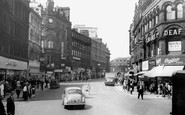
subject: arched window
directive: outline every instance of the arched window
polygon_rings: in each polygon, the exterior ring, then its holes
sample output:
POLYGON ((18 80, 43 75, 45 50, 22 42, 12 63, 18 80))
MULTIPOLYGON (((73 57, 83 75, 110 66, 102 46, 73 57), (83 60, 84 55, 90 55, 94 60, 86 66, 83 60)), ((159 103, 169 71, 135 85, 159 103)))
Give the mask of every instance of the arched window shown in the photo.
POLYGON ((166 19, 168 20, 175 19, 175 10, 172 11, 172 6, 170 5, 169 4, 166 8, 166 19))
POLYGON ((159 23, 159 16, 157 14, 155 17, 155 25, 159 23))
POLYGON ((177 7, 177 19, 183 18, 183 5, 182 4, 178 4, 177 7))

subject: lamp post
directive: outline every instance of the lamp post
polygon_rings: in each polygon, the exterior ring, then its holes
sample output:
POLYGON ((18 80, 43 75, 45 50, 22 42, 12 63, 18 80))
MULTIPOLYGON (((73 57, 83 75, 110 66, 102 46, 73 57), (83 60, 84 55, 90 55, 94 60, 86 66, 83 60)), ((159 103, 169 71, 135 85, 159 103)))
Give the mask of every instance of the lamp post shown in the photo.
POLYGON ((99 72, 100 72, 100 68, 101 64, 98 63, 97 66, 97 73, 98 77, 100 77, 99 72))

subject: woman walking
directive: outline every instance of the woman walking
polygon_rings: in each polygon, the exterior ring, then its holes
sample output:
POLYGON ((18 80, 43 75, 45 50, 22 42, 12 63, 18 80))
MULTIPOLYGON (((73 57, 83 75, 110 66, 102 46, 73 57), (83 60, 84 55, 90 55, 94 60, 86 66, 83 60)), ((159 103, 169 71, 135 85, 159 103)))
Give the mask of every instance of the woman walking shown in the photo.
POLYGON ((19 79, 16 84, 16 90, 17 98, 19 98, 21 90, 21 84, 19 79))

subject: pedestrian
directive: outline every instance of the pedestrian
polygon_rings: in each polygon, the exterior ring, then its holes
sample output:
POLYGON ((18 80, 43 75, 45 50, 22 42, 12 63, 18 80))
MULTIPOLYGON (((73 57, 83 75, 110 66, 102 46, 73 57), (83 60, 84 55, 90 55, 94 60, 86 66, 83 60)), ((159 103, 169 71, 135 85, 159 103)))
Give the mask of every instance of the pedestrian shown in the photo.
POLYGON ((0 95, 3 96, 4 96, 4 84, 3 82, 0 86, 0 95))
POLYGON ((23 90, 23 97, 25 101, 28 100, 28 83, 27 81, 24 85, 23 90))
POLYGON ((44 86, 44 80, 42 78, 40 82, 41 84, 41 89, 43 92, 44 86))
POLYGON ((167 83, 164 82, 162 86, 162 97, 165 97, 167 89, 165 85, 167 83))
POLYGON ((133 79, 130 83, 130 92, 132 96, 132 92, 134 91, 134 81, 133 79))
POLYGON ((10 115, 14 115, 15 113, 15 105, 13 96, 14 92, 12 90, 9 94, 8 98, 7 99, 7 114, 10 115))
POLYGON ((6 115, 6 113, 3 102, 2 101, 3 97, 4 96, 0 95, 0 115, 6 115))
POLYGON ((140 97, 141 96, 142 101, 143 99, 144 87, 144 83, 143 85, 142 81, 139 81, 139 83, 137 87, 138 93, 138 100, 140 97))
POLYGON ((16 84, 16 90, 17 98, 19 98, 21 90, 21 84, 19 79, 16 84))

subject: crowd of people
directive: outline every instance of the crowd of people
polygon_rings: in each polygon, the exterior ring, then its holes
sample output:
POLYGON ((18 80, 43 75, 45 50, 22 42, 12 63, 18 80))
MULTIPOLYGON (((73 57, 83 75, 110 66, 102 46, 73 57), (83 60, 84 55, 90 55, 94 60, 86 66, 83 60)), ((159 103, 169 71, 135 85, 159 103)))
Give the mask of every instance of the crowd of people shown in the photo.
POLYGON ((45 86, 47 87, 49 83, 49 80, 40 79, 36 78, 28 79, 30 80, 26 79, 18 79, 14 78, 16 79, 8 79, 1 83, 0 86, 0 96, 4 97, 8 95, 10 93, 8 92, 14 91, 16 94, 16 98, 20 98, 22 96, 24 100, 28 100, 32 95, 33 94, 35 93, 36 89, 42 88, 40 89, 43 90, 44 88, 44 84, 46 84, 45 86))
POLYGON ((49 79, 38 79, 37 77, 33 77, 33 78, 28 80, 23 78, 19 79, 16 77, 12 78, 14 79, 6 79, 5 81, 1 81, 0 86, 0 115, 14 115, 15 113, 15 109, 14 98, 18 98, 17 99, 21 98, 26 101, 30 98, 31 98, 33 94, 35 94, 36 89, 44 90, 44 85, 46 89, 47 88, 49 83, 49 79), (6 106, 4 106, 2 102, 3 99, 6 99, 6 106), (16 94, 16 97, 13 95, 16 94), (6 110, 5 108, 6 107, 6 110))
POLYGON ((149 92, 151 94, 156 94, 157 97, 162 96, 162 97, 166 97, 166 95, 169 99, 172 95, 172 84, 169 79, 168 81, 163 80, 159 81, 155 80, 151 80, 149 77, 147 80, 140 79, 136 79, 136 77, 132 76, 127 77, 122 75, 123 76, 118 76, 117 80, 119 80, 116 82, 120 82, 120 83, 122 86, 123 90, 129 92, 131 95, 136 87, 138 94, 138 100, 141 96, 141 99, 143 99, 143 95, 147 92, 149 92))

